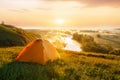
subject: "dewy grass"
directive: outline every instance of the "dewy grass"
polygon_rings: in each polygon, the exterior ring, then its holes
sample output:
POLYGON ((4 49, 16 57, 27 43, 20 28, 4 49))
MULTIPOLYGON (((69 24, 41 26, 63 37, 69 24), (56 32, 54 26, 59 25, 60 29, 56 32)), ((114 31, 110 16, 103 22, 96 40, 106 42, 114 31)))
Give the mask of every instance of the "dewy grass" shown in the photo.
POLYGON ((75 52, 60 50, 58 49, 59 52, 61 56, 61 59, 57 60, 53 62, 49 62, 45 65, 38 64, 34 63, 16 62, 15 59, 15 58, 22 49, 24 47, 10 47, 8 48, 0 48, 0 80, 120 80, 120 58, 119 60, 120 56, 103 54, 94 53, 80 52, 75 52), (105 58, 101 57, 99 57, 99 55, 102 56, 102 55, 106 57, 108 56, 114 58, 114 59, 105 58), (93 56, 93 55, 97 55, 98 56, 93 56), (89 55, 91 54, 92 56, 89 55))

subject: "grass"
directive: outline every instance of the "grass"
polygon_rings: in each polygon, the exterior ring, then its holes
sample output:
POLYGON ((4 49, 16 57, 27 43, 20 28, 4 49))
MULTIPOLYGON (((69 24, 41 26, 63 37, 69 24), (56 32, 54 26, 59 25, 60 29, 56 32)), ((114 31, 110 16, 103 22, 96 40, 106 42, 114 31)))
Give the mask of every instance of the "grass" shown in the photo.
POLYGON ((95 53, 89 52, 76 52, 66 51, 58 49, 59 53, 60 53, 61 57, 60 59, 53 62, 49 62, 45 65, 35 64, 37 63, 31 63, 17 62, 16 63, 15 58, 22 49, 24 47, 10 47, 8 48, 0 48, 0 80, 120 80, 120 56, 113 55, 109 54, 95 53))
POLYGON ((36 38, 40 38, 40 35, 35 33, 30 32, 19 28, 17 28, 13 26, 4 24, 0 24, 0 47, 13 46, 22 46, 27 44, 32 41, 38 39, 36 38))

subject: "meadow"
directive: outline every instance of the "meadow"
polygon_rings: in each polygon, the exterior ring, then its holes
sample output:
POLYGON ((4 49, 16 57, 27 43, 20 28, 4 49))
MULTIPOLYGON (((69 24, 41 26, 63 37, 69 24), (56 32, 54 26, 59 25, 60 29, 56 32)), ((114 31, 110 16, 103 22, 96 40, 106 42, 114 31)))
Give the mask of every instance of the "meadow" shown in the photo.
MULTIPOLYGON (((0 41, 5 41, 0 43, 1 44, 2 44, 0 48, 0 80, 120 80, 120 40, 119 31, 117 32, 102 31, 82 30, 26 30, 18 29, 13 26, 7 25, 1 25, 0 28, 1 35, 0 41), (18 62, 14 60, 26 44, 34 40, 39 39, 37 38, 42 38, 50 41, 57 49, 61 57, 61 58, 53 62, 49 62, 44 65, 28 62, 29 63, 23 62, 18 62), (77 42, 81 45, 79 47, 82 51, 72 51, 65 50, 65 46, 73 41, 73 40, 77 42), (10 43, 15 41, 19 41, 21 42, 17 42, 13 45, 10 43), (20 45, 19 44, 19 43, 24 41, 27 43, 20 45), (20 39, 16 38, 17 35, 20 39), (9 48, 8 46, 7 42, 8 44, 9 42, 9 48), (5 36, 7 37, 3 37, 3 35, 5 36), (68 42, 67 44, 64 42, 68 42), (12 37, 9 36, 13 35, 12 36, 12 37)), ((70 46, 71 48, 72 50, 72 46, 70 46)))
POLYGON ((0 0, 0 80, 120 80, 120 0, 0 0), (59 57, 60 54, 60 59, 59 57))
POLYGON ((98 53, 88 52, 78 52, 68 51, 60 49, 58 49, 58 51, 61 57, 60 59, 53 62, 49 62, 45 65, 38 64, 34 63, 16 62, 15 59, 18 54, 22 49, 24 47, 10 47, 8 48, 0 48, 0 80, 120 80, 120 56, 109 54, 98 53))

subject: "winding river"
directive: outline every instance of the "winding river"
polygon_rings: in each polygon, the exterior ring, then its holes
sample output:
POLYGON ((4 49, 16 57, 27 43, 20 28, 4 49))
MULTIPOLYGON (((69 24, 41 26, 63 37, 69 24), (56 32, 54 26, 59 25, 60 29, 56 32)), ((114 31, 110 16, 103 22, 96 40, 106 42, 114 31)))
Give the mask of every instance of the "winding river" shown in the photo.
POLYGON ((79 52, 83 50, 80 48, 80 45, 77 41, 73 40, 71 35, 68 35, 65 39, 64 41, 66 44, 65 48, 63 49, 73 51, 78 51, 79 52))

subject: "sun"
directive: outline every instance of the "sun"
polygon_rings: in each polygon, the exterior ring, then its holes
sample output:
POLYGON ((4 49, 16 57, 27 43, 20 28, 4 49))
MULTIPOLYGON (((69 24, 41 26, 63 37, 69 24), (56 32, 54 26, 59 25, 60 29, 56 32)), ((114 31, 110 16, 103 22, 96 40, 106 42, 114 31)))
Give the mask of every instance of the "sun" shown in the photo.
POLYGON ((63 24, 64 22, 64 20, 59 18, 57 19, 55 19, 55 23, 58 24, 63 24))

